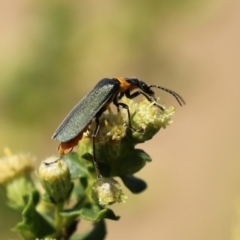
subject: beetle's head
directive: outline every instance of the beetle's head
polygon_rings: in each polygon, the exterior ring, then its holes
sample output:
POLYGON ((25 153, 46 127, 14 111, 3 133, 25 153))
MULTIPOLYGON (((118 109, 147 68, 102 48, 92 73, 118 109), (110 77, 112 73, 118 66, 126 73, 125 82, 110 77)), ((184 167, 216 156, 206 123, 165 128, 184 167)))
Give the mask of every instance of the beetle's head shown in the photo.
POLYGON ((139 80, 138 87, 139 85, 139 87, 142 91, 150 96, 154 96, 155 93, 154 92, 151 88, 151 86, 149 86, 144 82, 139 80))
POLYGON ((130 83, 132 85, 130 86, 135 86, 135 87, 140 89, 140 90, 151 98, 153 98, 156 102, 156 99, 154 91, 153 92, 152 88, 157 88, 169 93, 170 94, 174 97, 181 106, 186 103, 185 102, 184 99, 178 94, 175 92, 169 89, 162 87, 158 85, 148 85, 144 82, 136 78, 126 78, 126 81, 130 83))

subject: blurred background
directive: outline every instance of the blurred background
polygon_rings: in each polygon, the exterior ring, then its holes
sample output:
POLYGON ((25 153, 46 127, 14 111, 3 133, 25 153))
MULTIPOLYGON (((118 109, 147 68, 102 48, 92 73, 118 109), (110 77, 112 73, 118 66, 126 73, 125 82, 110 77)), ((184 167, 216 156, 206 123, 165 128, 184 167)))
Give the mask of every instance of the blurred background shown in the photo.
MULTIPOLYGON (((173 97, 166 93, 156 90, 158 96, 169 105, 177 105, 177 111, 174 117, 174 124, 165 130, 161 130, 155 138, 141 146, 154 160, 136 175, 146 180, 149 188, 140 195, 132 195, 128 190, 124 189, 129 198, 126 204, 119 204, 112 207, 116 214, 122 216, 119 222, 108 221, 108 240, 128 239, 197 240, 240 240, 240 173, 240 129, 238 125, 240 121, 240 96, 239 92, 240 82, 240 0, 187 0, 113 1, 64 1, 60 0, 46 1, 13 1, 1 0, 0 5, 0 145, 2 149, 7 146, 14 152, 31 152, 40 161, 51 155, 56 154, 57 142, 50 139, 56 128, 71 108, 103 77, 126 76, 135 76, 150 84, 158 84, 178 92, 186 100, 187 106, 179 107, 173 97)), ((19 239, 10 229, 21 217, 6 207, 4 193, 0 190, 0 225, 1 239, 19 239)))

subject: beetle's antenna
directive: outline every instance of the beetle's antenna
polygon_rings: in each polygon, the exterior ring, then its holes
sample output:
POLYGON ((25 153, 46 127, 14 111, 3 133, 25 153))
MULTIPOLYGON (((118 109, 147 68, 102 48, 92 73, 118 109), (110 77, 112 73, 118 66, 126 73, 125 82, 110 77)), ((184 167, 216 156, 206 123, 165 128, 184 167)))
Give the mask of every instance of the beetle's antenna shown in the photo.
POLYGON ((180 106, 184 105, 185 104, 186 104, 183 98, 177 93, 169 89, 156 85, 149 85, 150 89, 151 88, 153 87, 158 88, 164 91, 169 93, 176 99, 180 106))

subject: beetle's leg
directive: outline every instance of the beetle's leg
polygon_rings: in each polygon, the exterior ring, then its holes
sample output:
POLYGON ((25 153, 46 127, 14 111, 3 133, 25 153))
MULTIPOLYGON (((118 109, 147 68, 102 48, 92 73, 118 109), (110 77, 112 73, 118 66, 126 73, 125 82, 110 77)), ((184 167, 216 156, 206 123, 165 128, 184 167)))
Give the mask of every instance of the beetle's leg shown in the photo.
POLYGON ((125 94, 127 98, 131 99, 135 98, 141 94, 145 96, 148 100, 150 102, 152 102, 153 101, 151 97, 152 96, 150 96, 147 94, 139 90, 131 94, 130 91, 126 91, 125 94))
POLYGON ((148 101, 152 103, 152 101, 154 105, 158 107, 163 111, 164 111, 164 108, 160 105, 157 103, 157 98, 156 100, 155 96, 150 96, 144 92, 140 91, 137 91, 131 94, 130 91, 126 91, 125 94, 127 98, 131 99, 135 98, 141 94, 145 96, 146 97, 148 101))
POLYGON ((128 98, 131 99, 135 98, 141 94, 145 96, 148 100, 149 102, 153 102, 153 98, 155 101, 155 97, 154 96, 150 96, 147 94, 139 90, 131 94, 129 90, 128 90, 124 92, 121 92, 117 98, 119 101, 124 95, 128 98))
POLYGON ((100 128, 100 125, 99 116, 96 116, 95 120, 96 124, 96 127, 92 135, 93 147, 93 158, 92 162, 97 175, 97 178, 100 179, 102 177, 100 173, 98 165, 96 159, 96 145, 95 141, 100 128))
POLYGON ((123 103, 119 103, 117 100, 117 98, 114 98, 113 101, 114 105, 117 107, 118 113, 120 110, 119 111, 119 106, 120 106, 125 109, 127 110, 128 120, 129 120, 128 122, 128 126, 132 131, 141 132, 141 133, 145 130, 141 129, 137 129, 132 126, 131 118, 129 108, 127 104, 123 103))
POLYGON ((119 100, 123 97, 125 93, 123 92, 122 92, 118 95, 117 99, 119 100))
POLYGON ((143 133, 145 131, 142 129, 137 129, 132 126, 132 123, 129 109, 128 105, 123 103, 117 103, 117 107, 121 106, 123 108, 127 110, 128 118, 129 122, 128 120, 128 127, 133 131, 139 132, 143 133))

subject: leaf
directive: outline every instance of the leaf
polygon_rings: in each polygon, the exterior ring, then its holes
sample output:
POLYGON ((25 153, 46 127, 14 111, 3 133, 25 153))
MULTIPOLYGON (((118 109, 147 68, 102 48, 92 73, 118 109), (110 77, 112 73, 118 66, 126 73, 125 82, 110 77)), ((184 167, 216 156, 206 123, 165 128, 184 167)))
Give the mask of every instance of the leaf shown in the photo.
POLYGON ((94 205, 90 207, 91 208, 85 207, 79 210, 70 210, 62 212, 61 213, 62 216, 67 217, 74 217, 79 216, 83 219, 89 221, 96 221, 105 218, 113 220, 119 220, 120 217, 115 215, 113 211, 110 209, 106 208, 102 209, 97 205, 94 205))
POLYGON ((93 229, 90 230, 82 234, 75 235, 70 238, 70 240, 100 240, 104 240, 107 232, 106 229, 106 225, 104 220, 100 220, 102 221, 98 221, 93 224, 93 229))
POLYGON ((93 161, 93 157, 92 154, 91 154, 87 152, 88 153, 84 153, 81 157, 86 160, 92 162, 93 161))
POLYGON ((121 217, 116 216, 112 210, 110 209, 105 208, 101 210, 100 209, 100 208, 96 206, 90 209, 88 208, 84 208, 80 210, 80 215, 83 219, 91 221, 101 220, 100 219, 106 218, 114 220, 117 220, 121 217))
MULTIPOLYGON (((79 221, 79 219, 78 219, 73 222, 68 226, 66 226, 68 227, 64 229, 66 230, 64 230, 66 234, 66 236, 70 236, 69 237, 73 235, 77 230, 78 225, 79 221)), ((68 237, 67 239, 69 239, 68 237)))
POLYGON ((151 162, 153 160, 151 158, 144 150, 140 149, 135 149, 135 154, 142 159, 143 159, 147 162, 151 162))
POLYGON ((80 160, 77 154, 72 152, 64 156, 63 160, 68 166, 70 170, 71 178, 72 179, 80 178, 81 177, 85 177, 89 175, 88 171, 86 167, 80 160))
POLYGON ((76 202, 73 206, 73 208, 78 208, 76 209, 80 208, 77 206, 81 206, 86 199, 86 193, 85 191, 88 185, 88 179, 86 178, 80 178, 79 181, 74 184, 74 187, 72 191, 72 197, 74 197, 76 202))
POLYGON ((143 180, 132 175, 123 175, 125 176, 121 176, 121 178, 124 184, 132 193, 137 194, 143 191, 147 188, 147 183, 143 180))
POLYGON ((88 179, 86 177, 82 177, 81 179, 80 177, 80 184, 85 190, 87 188, 88 184, 88 179))
POLYGON ((112 169, 110 165, 104 163, 98 162, 98 165, 101 175, 105 177, 110 177, 111 175, 111 171, 112 169))
POLYGON ((9 207, 16 210, 20 212, 22 212, 26 205, 26 203, 24 200, 23 196, 27 195, 32 191, 35 189, 31 178, 21 175, 23 176, 19 176, 11 181, 9 181, 6 185, 7 203, 9 207))
POLYGON ((55 229, 54 228, 41 214, 36 211, 36 206, 38 203, 40 198, 39 193, 39 192, 35 190, 36 191, 32 191, 32 193, 26 197, 25 196, 25 201, 28 203, 22 213, 23 221, 17 224, 13 229, 13 231, 19 232, 26 239, 28 239, 43 238, 48 235, 54 233, 55 229), (26 236, 30 236, 28 237, 26 238, 26 236))
POLYGON ((99 214, 99 216, 102 216, 100 217, 112 220, 116 220, 116 221, 120 219, 120 216, 116 216, 114 212, 113 211, 113 210, 106 208, 102 210, 101 210, 99 214))
POLYGON ((146 164, 147 162, 151 162, 151 158, 150 157, 146 152, 141 149, 133 149, 133 150, 129 152, 125 155, 121 156, 121 158, 118 158, 112 165, 112 173, 111 171, 112 176, 118 176, 131 175, 137 172, 143 168, 146 164))
POLYGON ((44 201, 49 203, 53 203, 53 201, 50 196, 46 193, 43 193, 41 197, 42 197, 42 201, 43 199, 44 201))

